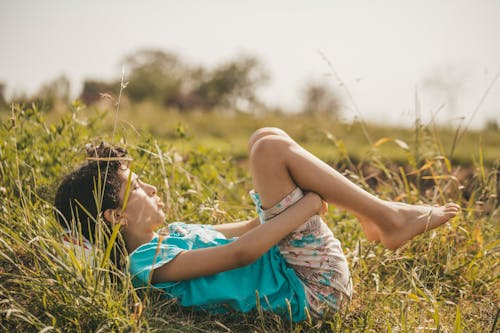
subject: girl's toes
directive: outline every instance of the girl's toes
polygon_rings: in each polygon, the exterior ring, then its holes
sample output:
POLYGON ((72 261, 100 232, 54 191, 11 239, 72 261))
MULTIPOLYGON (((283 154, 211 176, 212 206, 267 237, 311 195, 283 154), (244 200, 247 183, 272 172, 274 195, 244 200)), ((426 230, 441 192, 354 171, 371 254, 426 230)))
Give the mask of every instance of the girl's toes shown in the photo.
POLYGON ((447 217, 449 219, 457 215, 458 211, 455 209, 447 209, 446 211, 445 209, 445 214, 447 217))

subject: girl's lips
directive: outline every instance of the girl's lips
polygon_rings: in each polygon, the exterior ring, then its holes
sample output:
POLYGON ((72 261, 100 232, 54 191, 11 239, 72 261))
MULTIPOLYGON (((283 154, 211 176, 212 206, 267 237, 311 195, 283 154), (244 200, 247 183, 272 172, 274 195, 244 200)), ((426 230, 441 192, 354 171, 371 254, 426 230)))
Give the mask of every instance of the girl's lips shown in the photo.
POLYGON ((163 208, 164 206, 164 204, 162 200, 157 196, 156 197, 156 203, 158 208, 163 208))

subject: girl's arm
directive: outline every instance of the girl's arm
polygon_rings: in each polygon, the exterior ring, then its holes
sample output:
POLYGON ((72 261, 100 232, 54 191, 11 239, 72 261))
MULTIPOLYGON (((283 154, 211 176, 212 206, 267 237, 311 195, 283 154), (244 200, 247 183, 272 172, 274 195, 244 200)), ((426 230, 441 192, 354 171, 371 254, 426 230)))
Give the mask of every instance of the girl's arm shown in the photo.
POLYGON ((233 242, 226 245, 186 251, 179 254, 170 262, 154 270, 152 284, 163 282, 186 280, 217 273, 248 265, 255 261, 287 235, 297 228, 313 215, 323 212, 324 207, 321 199, 316 193, 307 193, 302 199, 274 218, 252 229, 233 242))
POLYGON ((227 238, 239 237, 247 232, 252 229, 260 225, 260 221, 258 217, 248 220, 239 222, 229 223, 214 225, 214 229, 223 234, 227 238))

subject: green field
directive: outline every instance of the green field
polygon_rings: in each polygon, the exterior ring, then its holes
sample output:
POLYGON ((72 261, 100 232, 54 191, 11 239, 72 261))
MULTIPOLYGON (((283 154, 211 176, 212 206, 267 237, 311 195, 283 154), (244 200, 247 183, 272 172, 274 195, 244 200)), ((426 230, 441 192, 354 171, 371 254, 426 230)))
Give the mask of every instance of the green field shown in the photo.
POLYGON ((64 113, 45 113, 29 107, 17 107, 2 115, 0 151, 0 331, 85 331, 256 332, 494 332, 499 328, 500 272, 499 236, 500 133, 496 131, 462 132, 425 123, 410 129, 387 128, 363 123, 345 124, 336 120, 302 115, 226 113, 193 111, 185 113, 160 109, 148 103, 115 110, 100 110, 75 106, 64 113), (131 168, 151 183, 157 184, 163 199, 170 202, 166 220, 215 224, 249 218, 254 212, 248 193, 252 185, 246 165, 246 140, 253 130, 263 126, 282 127, 299 142, 364 188, 384 198, 413 203, 460 202, 463 213, 441 228, 418 237, 397 251, 388 251, 365 240, 355 217, 331 206, 325 219, 341 243, 350 264, 355 293, 346 311, 315 320, 293 324, 275 315, 258 311, 243 315, 218 316, 192 312, 162 299, 154 291, 138 292, 132 288, 128 273, 117 270, 109 261, 104 246, 96 245, 94 263, 84 260, 61 243, 62 230, 53 218, 52 203, 56 186, 62 175, 85 161, 84 145, 89 142, 107 141, 126 146, 134 159, 131 168))
MULTIPOLYGON (((174 144, 177 148, 181 148, 201 145, 228 153, 237 158, 246 156, 246 143, 249 136, 255 129, 266 126, 273 126, 283 128, 293 137, 324 160, 332 161, 339 160, 345 154, 355 161, 362 162, 373 154, 378 154, 386 160, 399 163, 407 163, 408 152, 392 142, 380 146, 374 150, 374 143, 383 138, 400 139, 410 147, 410 152, 422 159, 437 154, 449 157, 454 162, 462 166, 470 166, 479 161, 481 149, 485 164, 490 166, 500 159, 500 131, 468 131, 462 134, 462 129, 450 128, 438 127, 434 124, 421 124, 418 129, 410 128, 387 127, 359 122, 347 124, 332 118, 299 114, 285 114, 268 112, 261 115, 257 114, 197 111, 185 112, 159 108, 153 104, 145 103, 120 110, 119 126, 129 132, 136 130, 141 133, 147 133, 157 138, 174 144), (331 139, 330 135, 335 139, 336 143, 331 139), (454 142, 455 148, 452 154, 454 142)), ((114 111, 109 111, 104 114, 106 124, 111 128, 114 123, 114 111)), ((87 110, 78 113, 82 115, 93 111, 87 110)))

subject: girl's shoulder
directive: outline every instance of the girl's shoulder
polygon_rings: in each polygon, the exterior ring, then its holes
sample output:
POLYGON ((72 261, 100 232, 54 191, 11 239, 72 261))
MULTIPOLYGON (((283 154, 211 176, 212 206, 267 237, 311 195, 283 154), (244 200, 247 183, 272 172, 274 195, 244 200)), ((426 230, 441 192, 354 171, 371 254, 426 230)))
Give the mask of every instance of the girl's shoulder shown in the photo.
POLYGON ((215 229, 213 225, 196 224, 192 224, 180 222, 175 222, 168 225, 167 230, 168 234, 167 238, 164 242, 177 244, 180 243, 184 243, 189 248, 195 248, 215 246, 224 244, 230 241, 221 233, 215 229))
POLYGON ((183 250, 188 250, 203 247, 220 245, 220 244, 228 242, 224 235, 216 230, 212 225, 192 224, 181 222, 174 222, 169 224, 165 228, 159 229, 150 242, 143 244, 131 253, 131 256, 136 253, 155 252, 160 249, 175 248, 179 248, 183 250))
POLYGON ((176 237, 181 237, 201 233, 209 232, 213 232, 217 233, 214 227, 210 225, 196 224, 190 224, 182 222, 171 222, 167 227, 160 230, 159 235, 166 235, 176 237))

